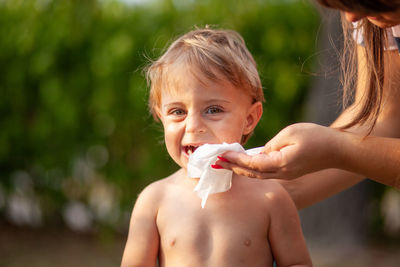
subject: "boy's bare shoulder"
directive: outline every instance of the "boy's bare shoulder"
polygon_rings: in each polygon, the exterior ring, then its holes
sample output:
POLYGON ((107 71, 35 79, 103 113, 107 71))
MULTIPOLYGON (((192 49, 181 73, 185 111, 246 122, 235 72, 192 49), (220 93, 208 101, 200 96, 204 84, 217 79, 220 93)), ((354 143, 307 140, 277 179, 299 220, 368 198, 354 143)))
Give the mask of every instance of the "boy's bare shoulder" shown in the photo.
POLYGON ((269 193, 271 197, 275 199, 275 201, 280 201, 284 199, 290 200, 292 203, 292 200, 289 194, 283 186, 279 183, 275 181, 271 180, 264 180, 266 184, 265 187, 267 192, 266 194, 267 198, 269 193))
POLYGON ((289 214, 294 215, 294 212, 297 216, 297 209, 292 199, 289 194, 283 186, 279 183, 275 181, 271 180, 264 180, 260 181, 266 183, 263 185, 265 198, 267 199, 269 203, 268 208, 271 213, 275 214, 287 214, 284 216, 289 216, 289 214))
POLYGON ((281 184, 274 180, 266 179, 257 179, 245 177, 244 179, 246 179, 244 181, 250 188, 254 188, 254 190, 259 190, 264 192, 268 192, 278 194, 283 194, 287 193, 283 186, 281 184))
POLYGON ((151 183, 145 187, 139 195, 138 199, 151 199, 155 201, 160 200, 164 195, 167 190, 166 189, 173 184, 175 179, 180 173, 180 171, 177 171, 169 176, 151 183))
POLYGON ((247 178, 246 182, 249 191, 254 193, 257 192, 259 196, 266 200, 268 203, 278 207, 284 204, 292 205, 292 199, 288 193, 281 184, 273 180, 262 180, 250 178, 247 178), (280 203, 278 205, 274 203, 280 203))

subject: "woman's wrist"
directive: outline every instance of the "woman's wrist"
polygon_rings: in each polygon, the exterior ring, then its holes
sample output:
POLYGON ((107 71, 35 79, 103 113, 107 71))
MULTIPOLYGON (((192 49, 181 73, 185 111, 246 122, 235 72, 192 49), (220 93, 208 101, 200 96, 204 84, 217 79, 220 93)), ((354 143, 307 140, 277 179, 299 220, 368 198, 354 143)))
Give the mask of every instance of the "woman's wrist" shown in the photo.
POLYGON ((334 168, 350 171, 353 171, 353 167, 354 161, 357 156, 356 153, 358 145, 357 144, 362 141, 363 137, 357 134, 338 129, 334 129, 335 133, 335 148, 333 149, 334 153, 334 168))
POLYGON ((349 157, 349 153, 352 151, 350 147, 352 146, 351 133, 338 129, 332 129, 331 127, 332 136, 329 148, 329 153, 332 153, 328 159, 329 163, 329 168, 346 169, 349 157))

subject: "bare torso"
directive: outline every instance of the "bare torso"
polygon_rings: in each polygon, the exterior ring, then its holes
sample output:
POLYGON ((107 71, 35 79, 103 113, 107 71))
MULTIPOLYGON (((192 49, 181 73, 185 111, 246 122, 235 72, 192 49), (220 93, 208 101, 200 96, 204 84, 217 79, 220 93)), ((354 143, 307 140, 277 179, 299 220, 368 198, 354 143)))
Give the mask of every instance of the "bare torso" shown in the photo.
POLYGON ((159 260, 161 266, 189 266, 193 267, 198 266, 204 267, 209 266, 272 266, 273 259, 268 240, 268 229, 270 220, 268 210, 268 185, 273 183, 242 177, 234 177, 231 190, 221 193, 209 196, 206 206, 203 210, 200 205, 201 199, 192 191, 198 180, 185 177, 185 172, 181 170, 161 182, 166 183, 161 203, 157 216, 157 225, 160 237, 160 251, 159 260))

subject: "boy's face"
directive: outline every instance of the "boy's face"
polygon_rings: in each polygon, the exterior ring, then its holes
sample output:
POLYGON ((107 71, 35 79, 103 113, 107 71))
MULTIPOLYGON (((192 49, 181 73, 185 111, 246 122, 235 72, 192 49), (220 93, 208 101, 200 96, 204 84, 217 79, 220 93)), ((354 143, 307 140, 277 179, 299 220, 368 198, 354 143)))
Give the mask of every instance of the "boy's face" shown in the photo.
POLYGON ((252 98, 243 90, 238 89, 228 82, 225 81, 216 83, 208 81, 205 84, 201 83, 187 71, 181 74, 174 84, 174 89, 163 90, 162 95, 161 102, 158 113, 163 125, 166 146, 169 153, 176 163, 186 169, 190 154, 199 146, 205 144, 215 144, 224 142, 228 143, 241 142, 242 136, 251 133, 261 117, 262 111, 262 104, 259 102, 252 104, 252 98))

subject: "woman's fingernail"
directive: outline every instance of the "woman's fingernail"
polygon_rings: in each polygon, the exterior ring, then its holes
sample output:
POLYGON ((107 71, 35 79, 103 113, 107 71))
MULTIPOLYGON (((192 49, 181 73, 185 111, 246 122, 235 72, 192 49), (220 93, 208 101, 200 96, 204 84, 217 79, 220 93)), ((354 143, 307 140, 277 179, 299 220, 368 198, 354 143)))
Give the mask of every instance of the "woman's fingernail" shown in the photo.
POLYGON ((225 162, 229 162, 226 158, 219 156, 217 156, 218 159, 225 162))
POLYGON ((215 169, 222 169, 224 168, 220 165, 216 164, 212 164, 211 167, 215 169))

